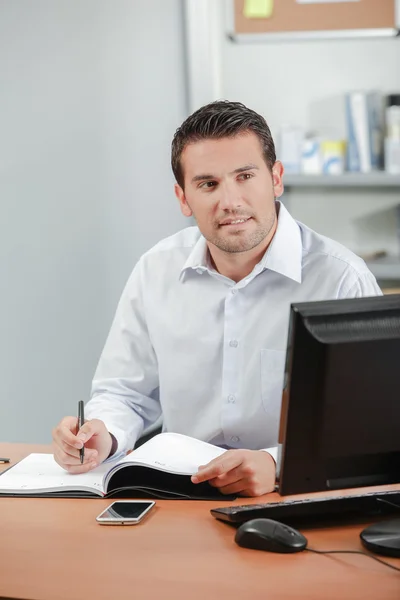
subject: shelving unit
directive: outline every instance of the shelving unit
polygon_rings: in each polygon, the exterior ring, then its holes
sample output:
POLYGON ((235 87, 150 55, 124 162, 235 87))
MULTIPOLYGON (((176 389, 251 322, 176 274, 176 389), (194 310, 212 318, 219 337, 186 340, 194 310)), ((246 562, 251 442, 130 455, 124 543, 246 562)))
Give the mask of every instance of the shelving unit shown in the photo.
POLYGON ((378 171, 367 174, 346 172, 340 175, 321 175, 285 174, 283 179, 286 190, 295 187, 299 187, 303 188, 312 187, 356 187, 360 188, 371 187, 385 187, 394 188, 398 187, 400 193, 400 175, 392 175, 382 171, 378 171))
POLYGON ((389 280, 400 281, 400 257, 389 256, 383 258, 370 261, 367 261, 367 265, 370 270, 378 280, 389 280))
MULTIPOLYGON (((306 189, 309 188, 366 188, 398 188, 399 192, 399 204, 400 202, 400 175, 393 175, 389 174, 384 171, 378 171, 365 174, 347 172, 340 175, 324 175, 284 174, 284 180, 285 191, 289 192, 294 188, 306 189)), ((370 261, 367 262, 369 268, 378 280, 400 282, 400 257, 394 256, 389 256, 383 258, 370 261)))

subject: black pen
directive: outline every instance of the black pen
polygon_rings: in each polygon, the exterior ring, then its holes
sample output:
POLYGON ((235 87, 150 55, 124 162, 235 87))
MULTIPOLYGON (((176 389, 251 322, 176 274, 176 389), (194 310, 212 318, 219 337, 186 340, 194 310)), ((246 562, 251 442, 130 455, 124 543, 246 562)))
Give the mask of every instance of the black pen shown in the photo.
POLYGON ((10 458, 0 457, 0 463, 8 463, 10 462, 10 458))
MULTIPOLYGON (((78 432, 83 425, 85 421, 84 420, 84 403, 81 399, 78 403, 78 432)), ((80 450, 80 460, 81 464, 84 462, 84 444, 80 450)))

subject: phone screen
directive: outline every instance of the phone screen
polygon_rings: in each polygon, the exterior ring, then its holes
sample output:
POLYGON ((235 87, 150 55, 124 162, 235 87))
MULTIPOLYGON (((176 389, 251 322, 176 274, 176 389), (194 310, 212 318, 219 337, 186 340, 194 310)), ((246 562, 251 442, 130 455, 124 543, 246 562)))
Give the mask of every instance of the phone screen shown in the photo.
POLYGON ((97 518, 98 521, 106 520, 110 521, 119 520, 117 521, 130 520, 138 520, 156 503, 152 501, 116 501, 104 510, 97 518))

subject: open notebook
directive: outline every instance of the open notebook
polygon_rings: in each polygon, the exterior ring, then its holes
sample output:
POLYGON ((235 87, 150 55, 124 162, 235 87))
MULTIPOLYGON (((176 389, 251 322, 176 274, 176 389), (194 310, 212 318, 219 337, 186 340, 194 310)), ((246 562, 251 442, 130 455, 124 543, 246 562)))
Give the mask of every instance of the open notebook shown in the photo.
POLYGON ((51 454, 31 454, 14 466, 0 474, 0 495, 80 497, 121 497, 138 498, 145 497, 191 499, 232 499, 233 496, 223 495, 207 482, 194 485, 189 477, 197 472, 199 466, 205 464, 227 451, 216 446, 184 435, 173 433, 160 433, 120 460, 105 463, 86 474, 72 475, 63 470, 55 461, 51 454))

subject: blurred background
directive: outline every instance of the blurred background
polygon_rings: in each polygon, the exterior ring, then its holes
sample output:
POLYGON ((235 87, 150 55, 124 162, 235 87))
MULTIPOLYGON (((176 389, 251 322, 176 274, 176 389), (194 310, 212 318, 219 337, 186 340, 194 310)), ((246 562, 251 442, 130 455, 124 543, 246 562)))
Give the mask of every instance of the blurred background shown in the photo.
POLYGON ((365 258, 387 293, 400 287, 400 39, 395 37, 399 9, 397 0, 274 0, 63 0, 0 0, 0 204, 2 211, 0 245, 1 290, 0 297, 0 358, 1 370, 0 437, 1 441, 50 442, 52 427, 66 414, 75 414, 78 399, 87 400, 94 371, 124 285, 138 257, 159 240, 190 224, 181 215, 173 191, 174 180, 170 168, 170 143, 176 129, 191 111, 219 97, 242 102, 266 116, 286 169, 284 201, 295 218, 342 243, 365 258), (350 23, 344 33, 332 15, 342 23, 350 23))

